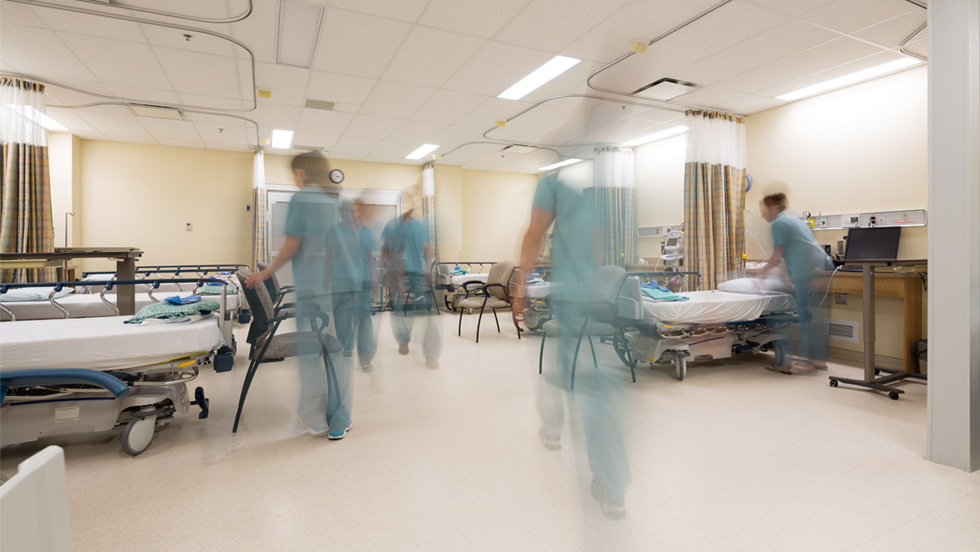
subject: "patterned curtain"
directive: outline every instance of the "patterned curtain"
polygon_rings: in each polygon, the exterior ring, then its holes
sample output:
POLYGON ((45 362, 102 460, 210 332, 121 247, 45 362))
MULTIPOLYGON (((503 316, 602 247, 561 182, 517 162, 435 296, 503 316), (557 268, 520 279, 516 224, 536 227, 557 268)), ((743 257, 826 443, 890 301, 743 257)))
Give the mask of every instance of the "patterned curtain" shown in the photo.
POLYGON ((436 222, 434 179, 434 165, 430 163, 423 166, 422 177, 423 203, 423 220, 427 231, 433 262, 439 262, 436 222))
POLYGON ((594 165, 595 195, 595 205, 598 225, 602 230, 603 265, 614 265, 624 267, 637 262, 638 256, 634 158, 632 149, 615 147, 598 147, 594 150, 597 155, 594 165))
POLYGON ((262 151, 256 151, 253 162, 252 203, 252 264, 253 270, 257 270, 256 265, 260 263, 269 264, 268 231, 267 219, 268 213, 268 199, 265 181, 264 155, 262 151))
MULTIPOLYGON (((45 115, 42 84, 22 79, 4 76, 0 78, 0 144, 2 148, 0 155, 0 174, 2 178, 2 202, 0 206, 0 252, 11 253, 50 252, 54 250, 54 230, 52 214, 47 141, 47 131, 42 125, 45 115)), ((1 271, 0 278, 4 282, 23 282, 54 281, 56 277, 55 269, 17 269, 1 271)))
POLYGON ((686 125, 690 127, 685 175, 685 264, 688 269, 702 274, 704 289, 715 289, 728 273, 739 268, 744 248, 745 156, 745 129, 742 119, 729 114, 691 110, 686 113, 686 125))

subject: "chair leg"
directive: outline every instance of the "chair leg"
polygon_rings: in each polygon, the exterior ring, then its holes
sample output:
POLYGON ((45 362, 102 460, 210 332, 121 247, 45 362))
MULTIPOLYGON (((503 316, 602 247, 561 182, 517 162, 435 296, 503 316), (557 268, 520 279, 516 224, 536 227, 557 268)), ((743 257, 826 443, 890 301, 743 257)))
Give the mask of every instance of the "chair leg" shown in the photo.
POLYGON ((499 333, 501 332, 499 324, 499 320, 497 317, 496 309, 492 309, 494 316, 498 332, 499 333))
POLYGON ((541 346, 539 354, 539 374, 543 373, 542 372, 542 368, 543 356, 544 347, 547 336, 546 332, 542 337, 541 346))
POLYGON ((576 346, 574 353, 571 373, 570 390, 574 390, 574 381, 578 355, 582 341, 583 337, 584 336, 580 335, 577 341, 576 346))
POLYGON ((459 336, 461 336, 461 325, 464 309, 460 307, 459 312, 458 335, 459 336))
POLYGON ((240 396, 236 414, 233 426, 233 433, 237 433, 238 428, 245 400, 252 381, 257 370, 259 363, 258 359, 253 359, 249 366, 240 396))
POLYGON ((476 334, 476 343, 479 343, 479 336, 480 328, 482 321, 482 316, 484 311, 484 307, 482 305, 481 308, 480 313, 478 319, 478 324, 476 334))
POLYGON ((588 340, 590 347, 594 363, 595 370, 596 369, 598 369, 597 360, 593 342, 591 339, 591 336, 588 336, 588 340))

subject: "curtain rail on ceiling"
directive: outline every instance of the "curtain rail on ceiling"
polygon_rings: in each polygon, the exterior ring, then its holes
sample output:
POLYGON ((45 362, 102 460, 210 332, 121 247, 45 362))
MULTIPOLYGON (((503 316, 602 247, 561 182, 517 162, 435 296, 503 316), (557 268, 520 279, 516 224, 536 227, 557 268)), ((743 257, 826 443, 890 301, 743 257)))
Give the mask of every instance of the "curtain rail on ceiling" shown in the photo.
POLYGON ((178 19, 182 19, 199 23, 213 24, 230 23, 238 22, 250 16, 253 10, 253 4, 252 0, 247 0, 247 9, 244 13, 224 18, 204 18, 173 12, 152 9, 111 0, 107 4, 105 0, 75 0, 107 7, 136 11, 178 19))

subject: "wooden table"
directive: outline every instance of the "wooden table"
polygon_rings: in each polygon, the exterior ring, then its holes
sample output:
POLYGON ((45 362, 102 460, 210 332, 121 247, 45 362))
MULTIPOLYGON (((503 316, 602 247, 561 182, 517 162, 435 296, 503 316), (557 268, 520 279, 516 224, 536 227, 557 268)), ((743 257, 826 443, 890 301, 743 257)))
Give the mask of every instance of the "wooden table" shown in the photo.
MULTIPOLYGON (((55 248, 54 252, 42 253, 0 253, 0 269, 61 267, 67 260, 85 258, 107 258, 116 260, 116 280, 135 280, 135 260, 143 254, 141 250, 134 248, 65 248, 55 248)), ((120 285, 117 294, 117 305, 121 315, 135 315, 135 285, 120 285)))

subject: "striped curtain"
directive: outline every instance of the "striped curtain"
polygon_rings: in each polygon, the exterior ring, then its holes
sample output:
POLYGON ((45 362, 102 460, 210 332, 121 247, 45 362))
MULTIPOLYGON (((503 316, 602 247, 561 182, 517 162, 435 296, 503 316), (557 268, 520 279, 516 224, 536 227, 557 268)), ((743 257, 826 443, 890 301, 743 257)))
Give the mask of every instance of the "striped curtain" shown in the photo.
POLYGON ((269 264, 268 231, 267 217, 268 213, 268 199, 265 181, 264 156, 263 152, 256 151, 253 161, 252 236, 252 266, 255 271, 258 263, 269 264))
MULTIPOLYGON (((0 77, 0 174, 3 178, 0 205, 0 251, 7 253, 23 253, 50 252, 54 250, 54 233, 46 130, 41 125, 44 115, 43 84, 10 77, 0 77)), ((55 269, 17 269, 1 271, 0 278, 4 282, 25 282, 54 281, 56 277, 55 269)))
POLYGON ((594 165, 594 174, 595 186, 594 193, 597 222, 602 232, 602 264, 625 267, 636 263, 638 258, 635 175, 633 151, 627 148, 611 147, 598 147, 594 150, 597 155, 594 165))
POLYGON ((434 179, 434 165, 431 163, 424 165, 422 172, 423 208, 423 220, 428 235, 430 251, 432 256, 433 262, 439 262, 436 221, 434 179))
POLYGON ((745 134, 742 119, 729 114, 691 110, 686 113, 686 123, 690 128, 685 175, 684 211, 685 215, 685 263, 688 270, 699 272, 705 289, 715 289, 726 275, 740 267, 744 248, 744 212, 746 175, 745 164, 745 134))

